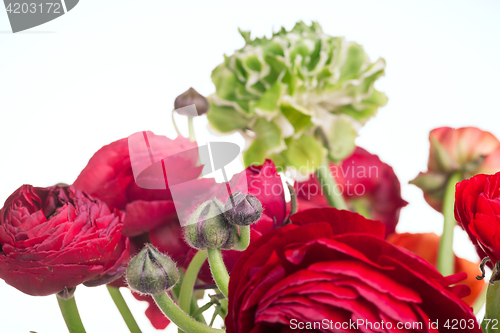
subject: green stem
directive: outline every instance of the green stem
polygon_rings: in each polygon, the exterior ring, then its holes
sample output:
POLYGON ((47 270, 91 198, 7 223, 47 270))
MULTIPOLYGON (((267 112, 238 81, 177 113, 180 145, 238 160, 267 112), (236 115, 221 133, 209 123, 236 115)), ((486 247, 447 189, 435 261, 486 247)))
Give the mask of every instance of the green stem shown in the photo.
POLYGON ((76 303, 74 297, 69 298, 71 299, 66 300, 56 295, 58 302, 59 306, 63 317, 67 326, 69 333, 86 333, 85 329, 81 320, 76 303))
POLYGON ((241 226, 240 229, 240 234, 238 243, 233 248, 233 250, 240 251, 245 251, 248 247, 250 243, 250 226, 241 226))
POLYGON ((336 182, 331 173, 328 161, 326 158, 324 162, 317 170, 316 173, 321 186, 325 196, 330 206, 338 209, 345 210, 347 209, 347 207, 342 194, 342 191, 336 191, 337 186, 336 182))
POLYGON ((173 301, 167 293, 163 293, 158 295, 152 295, 158 306, 167 317, 176 325, 182 330, 188 333, 221 333, 226 331, 224 330, 212 328, 208 326, 198 322, 192 318, 185 312, 178 307, 173 301))
POLYGON ((444 196, 443 207, 444 224, 443 229, 443 233, 440 242, 438 257, 437 267, 440 273, 444 276, 452 275, 454 272, 455 256, 454 258, 453 245, 454 229, 456 222, 454 215, 455 189, 455 185, 462 180, 461 172, 455 172, 450 177, 447 184, 444 196))
POLYGON ((209 263, 213 278, 222 294, 226 297, 228 297, 228 293, 229 275, 223 261, 220 249, 207 248, 208 258, 209 263))
MULTIPOLYGON (((190 312, 192 314, 196 312, 199 308, 195 297, 192 297, 191 301, 190 312)), ((195 320, 201 323, 206 324, 205 318, 204 318, 202 314, 198 314, 200 315, 192 316, 196 319, 195 320)))
POLYGON ((350 200, 349 202, 357 213, 368 219, 371 219, 371 215, 368 209, 367 210, 367 206, 364 201, 365 200, 359 199, 353 199, 355 200, 350 200))
POLYGON ((497 262, 494 268, 493 273, 490 279, 486 296, 486 306, 485 315, 482 324, 483 332, 487 333, 492 332, 498 332, 500 323, 500 279, 499 262, 497 262))
POLYGON ((172 110, 171 116, 173 125, 175 130, 177 134, 177 136, 182 136, 177 126, 174 115, 175 114, 175 110, 172 110))
POLYGON ((125 322, 131 333, 142 333, 140 329, 122 295, 118 287, 106 286, 109 293, 121 315, 125 322))
POLYGON ((296 213, 298 210, 297 196, 294 188, 293 185, 291 185, 288 181, 286 182, 290 195, 291 199, 290 204, 291 205, 290 216, 296 213))
POLYGON ((193 258, 190 263, 187 269, 182 282, 179 299, 179 307, 185 312, 189 313, 190 309, 193 290, 198 274, 202 266, 207 258, 207 251, 198 251, 193 258))
POLYGON ((196 140, 196 138, 195 134, 193 121, 194 117, 189 117, 188 115, 188 122, 189 136, 189 140, 193 142, 197 141, 196 140))

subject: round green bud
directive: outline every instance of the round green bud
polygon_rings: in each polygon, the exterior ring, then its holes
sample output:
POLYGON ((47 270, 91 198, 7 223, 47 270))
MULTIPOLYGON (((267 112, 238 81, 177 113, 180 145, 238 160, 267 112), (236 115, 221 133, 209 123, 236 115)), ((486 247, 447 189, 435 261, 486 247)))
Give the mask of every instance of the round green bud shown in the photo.
POLYGON ((185 228, 185 237, 186 241, 191 247, 202 250, 207 248, 217 248, 230 249, 235 245, 239 238, 238 233, 238 229, 227 221, 223 213, 224 207, 221 201, 215 198, 200 205, 190 217, 185 228))
POLYGON ((239 191, 234 191, 229 197, 225 205, 224 210, 225 210, 224 214, 227 220, 231 223, 241 226, 246 226, 250 225, 254 223, 260 219, 263 211, 263 208, 261 203, 255 196, 243 193, 239 191))
POLYGON ((126 278, 128 284, 131 290, 144 294, 158 295, 172 288, 179 281, 180 275, 175 263, 170 257, 160 252, 152 244, 145 244, 145 247, 135 256, 131 259, 127 267, 126 278))

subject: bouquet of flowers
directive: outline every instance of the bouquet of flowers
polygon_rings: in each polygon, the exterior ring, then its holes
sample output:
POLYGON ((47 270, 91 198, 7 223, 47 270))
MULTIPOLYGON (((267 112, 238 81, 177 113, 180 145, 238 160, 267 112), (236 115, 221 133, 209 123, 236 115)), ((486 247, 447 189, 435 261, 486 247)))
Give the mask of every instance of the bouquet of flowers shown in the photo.
POLYGON ((400 210, 408 204, 401 196, 400 182, 390 165, 354 143, 360 129, 387 101, 386 95, 373 87, 384 72, 385 60, 371 61, 359 44, 325 34, 318 23, 298 23, 289 31, 282 29, 268 38, 252 38, 250 32, 240 31, 246 45, 229 56, 211 72, 216 91, 206 98, 191 88, 175 99, 175 113, 185 116, 189 125, 189 139, 179 134, 174 140, 145 130, 103 146, 92 156, 73 184, 58 184, 45 188, 22 184, 5 202, 0 212, 0 278, 21 292, 38 297, 55 294, 70 333, 86 332, 75 302, 75 291, 80 284, 91 287, 105 284, 131 333, 141 332, 119 289, 128 287, 136 299, 150 302, 145 314, 158 331, 173 323, 183 332, 352 332, 442 332, 458 329, 464 332, 497 332, 500 318, 500 241, 495 231, 500 228, 500 143, 491 133, 475 128, 438 128, 431 131, 428 170, 418 175, 411 183, 421 188, 428 204, 444 216, 443 235, 396 233, 400 210), (198 146, 192 119, 207 116, 211 130, 222 134, 239 132, 247 142, 242 155, 245 169, 228 179, 224 167, 240 153, 231 142, 214 142, 198 146), (475 263, 456 257, 453 251, 453 231, 456 223, 466 231, 482 262, 475 263), (487 300, 484 318, 480 324, 475 315, 487 300), (486 289, 485 265, 494 270, 486 289), (211 175, 221 170, 225 182, 217 183, 211 175), (223 318, 223 327, 212 327, 217 316, 223 318), (214 311, 211 319, 202 314, 212 307, 214 311), (210 297, 203 297, 205 290, 214 290, 210 297))

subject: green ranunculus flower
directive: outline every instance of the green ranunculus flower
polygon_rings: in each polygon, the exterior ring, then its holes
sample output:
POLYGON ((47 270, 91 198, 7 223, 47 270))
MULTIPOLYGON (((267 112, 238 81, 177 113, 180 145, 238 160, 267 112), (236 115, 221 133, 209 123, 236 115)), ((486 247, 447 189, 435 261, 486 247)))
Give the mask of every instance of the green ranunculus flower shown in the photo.
POLYGON ((210 107, 208 118, 212 127, 222 133, 239 131, 247 138, 248 146, 244 155, 245 164, 262 163, 265 158, 271 158, 278 166, 298 169, 302 175, 311 173, 322 163, 326 153, 332 160, 341 160, 352 153, 358 129, 376 114, 379 107, 387 103, 386 95, 373 88, 374 82, 384 74, 385 61, 380 59, 372 63, 360 45, 340 37, 334 37, 324 34, 319 24, 314 22, 309 26, 299 21, 290 32, 283 28, 269 39, 261 38, 251 39, 249 32, 240 32, 246 42, 245 46, 230 56, 225 56, 225 61, 213 70, 212 77, 217 92, 209 97, 210 107), (323 130, 324 135, 318 135, 318 127, 323 130))

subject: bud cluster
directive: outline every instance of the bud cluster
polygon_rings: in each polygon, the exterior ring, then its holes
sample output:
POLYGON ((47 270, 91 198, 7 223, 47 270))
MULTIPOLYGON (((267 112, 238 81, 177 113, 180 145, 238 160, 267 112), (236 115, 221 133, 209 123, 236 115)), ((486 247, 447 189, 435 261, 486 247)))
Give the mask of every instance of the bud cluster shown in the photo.
POLYGON ((190 217, 184 230, 186 242, 192 247, 201 250, 208 248, 221 249, 231 249, 236 245, 239 240, 239 226, 247 226, 259 220, 262 214, 262 206, 259 200, 251 195, 245 194, 239 191, 235 191, 229 197, 225 205, 220 200, 216 198, 207 201, 200 205, 190 217))

